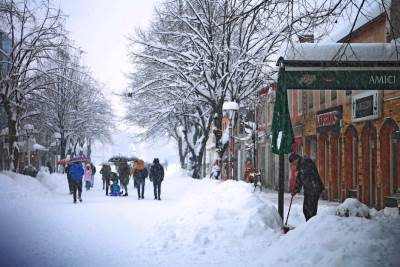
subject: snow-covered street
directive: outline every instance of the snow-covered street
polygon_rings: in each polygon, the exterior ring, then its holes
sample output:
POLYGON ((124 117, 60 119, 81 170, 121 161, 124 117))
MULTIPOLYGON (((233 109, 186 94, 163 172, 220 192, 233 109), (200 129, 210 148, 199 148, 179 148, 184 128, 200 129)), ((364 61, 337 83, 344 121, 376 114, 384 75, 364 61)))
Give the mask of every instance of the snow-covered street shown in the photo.
MULTIPOLYGON (((318 215, 305 224, 302 212, 302 197, 296 196, 288 222, 297 227, 285 235, 281 231, 281 222, 276 209, 276 192, 254 192, 251 186, 243 182, 228 181, 222 182, 207 179, 195 180, 187 177, 181 172, 169 168, 162 188, 161 201, 153 200, 152 185, 147 181, 144 200, 138 200, 132 184, 129 197, 106 197, 101 189, 101 176, 96 176, 94 191, 83 192, 83 203, 73 204, 71 196, 67 194, 66 177, 60 174, 47 175, 40 173, 37 179, 8 172, 0 174, 0 185, 2 189, 0 211, 1 224, 0 237, 0 266, 278 266, 356 266, 400 266, 398 247, 400 236, 400 216, 393 212, 388 215, 388 210, 377 213, 370 219, 354 217, 344 218, 335 216, 336 204, 320 201, 318 215)), ((285 204, 289 203, 287 194, 285 204)))

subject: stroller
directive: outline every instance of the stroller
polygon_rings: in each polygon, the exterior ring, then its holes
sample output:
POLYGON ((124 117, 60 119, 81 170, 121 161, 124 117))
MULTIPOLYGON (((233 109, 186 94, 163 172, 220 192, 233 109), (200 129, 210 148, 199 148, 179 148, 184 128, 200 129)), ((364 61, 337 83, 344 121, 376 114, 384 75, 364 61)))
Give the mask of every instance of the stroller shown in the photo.
POLYGON ((111 179, 113 183, 112 184, 110 187, 110 196, 119 196, 121 195, 120 190, 120 185, 118 183, 118 176, 115 172, 111 172, 111 179))

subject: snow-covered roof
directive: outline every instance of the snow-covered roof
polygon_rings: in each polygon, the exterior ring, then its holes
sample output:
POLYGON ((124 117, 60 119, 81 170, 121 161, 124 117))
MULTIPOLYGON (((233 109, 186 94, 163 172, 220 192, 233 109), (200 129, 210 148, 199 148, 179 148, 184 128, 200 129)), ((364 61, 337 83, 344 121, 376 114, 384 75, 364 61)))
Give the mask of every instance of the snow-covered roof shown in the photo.
POLYGON ((352 43, 348 44, 338 43, 326 43, 322 44, 318 43, 299 43, 288 49, 285 55, 281 55, 285 61, 363 61, 378 61, 376 62, 388 61, 393 62, 400 61, 400 42, 393 42, 389 43, 352 43))
POLYGON ((222 109, 225 110, 239 110, 239 106, 238 103, 234 102, 224 102, 223 105, 222 109))
POLYGON ((31 124, 25 124, 23 128, 23 129, 28 130, 33 130, 34 128, 35 127, 31 124))
POLYGON ((35 143, 32 147, 35 152, 37 150, 42 151, 48 151, 48 148, 45 147, 39 144, 35 143))
POLYGON ((61 134, 58 132, 54 132, 52 136, 53 138, 57 139, 61 139, 61 134))
POLYGON ((357 31, 357 30, 370 21, 375 19, 387 10, 388 11, 391 5, 391 0, 384 0, 383 2, 384 6, 382 5, 382 1, 371 0, 367 0, 363 5, 362 12, 358 13, 358 8, 356 7, 347 10, 345 14, 341 15, 343 16, 337 20, 337 22, 331 32, 326 37, 321 40, 322 43, 331 42, 337 42, 345 37, 350 34, 350 30, 352 29, 354 21, 355 21, 353 32, 357 31), (358 14, 357 21, 354 20, 358 14))
POLYGON ((8 135, 9 131, 8 132, 8 128, 9 127, 5 128, 0 131, 0 135, 8 135))

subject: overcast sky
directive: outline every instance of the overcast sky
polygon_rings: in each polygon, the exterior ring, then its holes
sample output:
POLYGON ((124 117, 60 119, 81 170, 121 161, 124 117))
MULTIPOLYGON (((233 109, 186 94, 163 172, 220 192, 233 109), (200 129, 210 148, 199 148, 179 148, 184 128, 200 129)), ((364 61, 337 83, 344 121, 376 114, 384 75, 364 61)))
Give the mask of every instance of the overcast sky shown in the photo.
POLYGON ((130 68, 127 56, 127 41, 126 36, 133 33, 136 27, 147 27, 153 12, 153 6, 158 1, 154 0, 58 0, 60 7, 67 16, 67 29, 71 32, 71 37, 81 49, 85 51, 84 63, 92 70, 96 79, 106 84, 107 87, 112 90, 120 90, 126 88, 127 84, 124 73, 128 72, 130 68))
MULTIPOLYGON (((118 98, 110 93, 124 91, 128 84, 124 74, 129 72, 132 68, 127 57, 127 36, 134 33, 136 27, 147 27, 152 16, 154 6, 159 0, 56 0, 62 10, 68 17, 66 21, 67 29, 70 33, 70 37, 74 40, 76 45, 86 52, 83 63, 90 68, 95 78, 106 85, 106 95, 111 99, 114 111, 118 117, 124 112, 118 98)), ((92 157, 96 165, 114 155, 134 155, 149 161, 154 157, 171 160, 175 155, 175 149, 169 146, 164 139, 155 144, 133 144, 129 134, 130 130, 122 123, 117 123, 118 129, 113 134, 113 144, 104 146, 97 143, 94 147, 92 157), (163 151, 151 147, 155 147, 165 147, 163 151)))

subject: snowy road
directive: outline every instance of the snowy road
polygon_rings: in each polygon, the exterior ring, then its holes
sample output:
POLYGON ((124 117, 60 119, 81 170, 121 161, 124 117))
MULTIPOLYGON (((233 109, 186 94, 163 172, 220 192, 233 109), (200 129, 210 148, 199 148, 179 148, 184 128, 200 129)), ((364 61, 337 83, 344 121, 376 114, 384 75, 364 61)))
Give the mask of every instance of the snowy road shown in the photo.
POLYGON ((276 192, 266 193, 252 192, 252 187, 242 182, 227 181, 223 183, 207 179, 195 180, 185 177, 182 173, 169 170, 162 189, 162 201, 153 201, 152 186, 147 182, 144 200, 138 200, 131 184, 129 197, 106 197, 101 189, 100 176, 96 176, 95 190, 83 193, 83 203, 72 205, 72 197, 65 193, 66 186, 65 177, 61 175, 44 175, 35 180, 24 176, 0 172, 0 186, 3 190, 0 200, 0 266, 195 266, 353 266, 400 266, 400 256, 397 249, 400 239, 400 217, 396 215, 387 216, 380 212, 373 219, 355 218, 341 218, 334 215, 336 204, 321 201, 318 215, 306 224, 302 216, 301 197, 296 197, 288 223, 298 226, 286 235, 280 232, 281 222, 276 210, 276 192))

